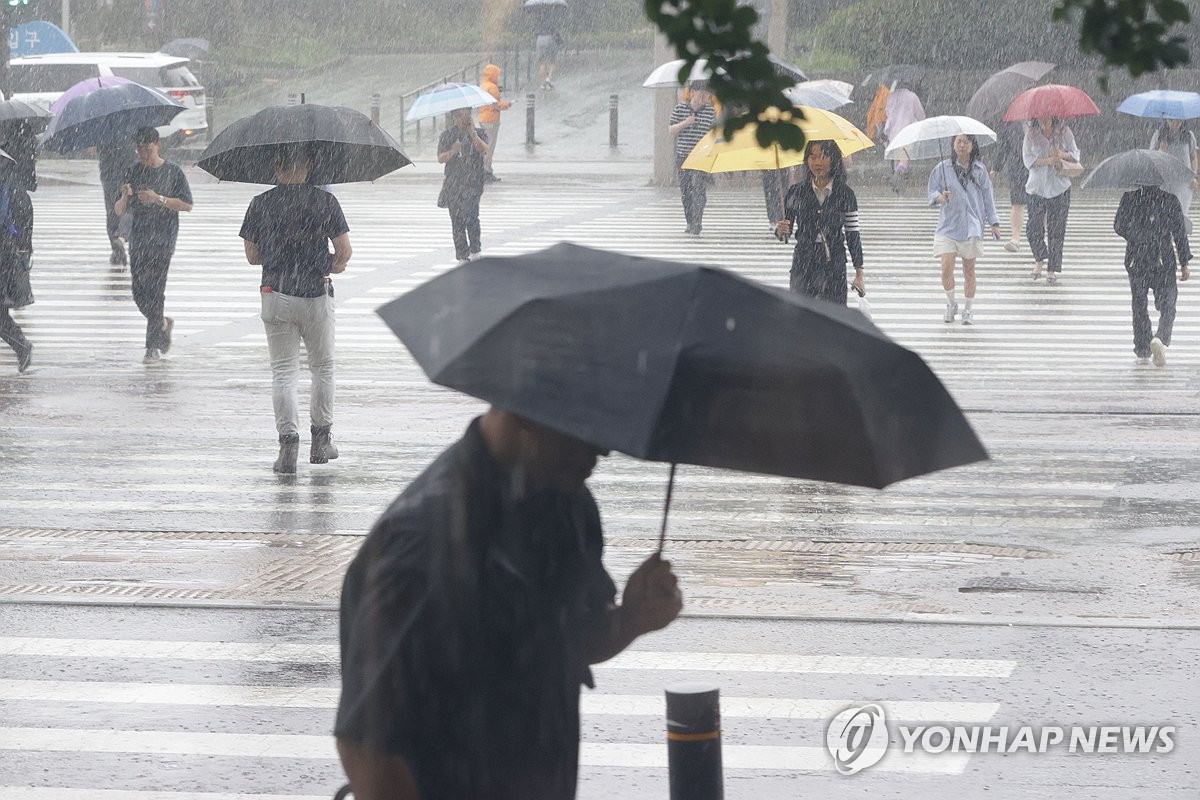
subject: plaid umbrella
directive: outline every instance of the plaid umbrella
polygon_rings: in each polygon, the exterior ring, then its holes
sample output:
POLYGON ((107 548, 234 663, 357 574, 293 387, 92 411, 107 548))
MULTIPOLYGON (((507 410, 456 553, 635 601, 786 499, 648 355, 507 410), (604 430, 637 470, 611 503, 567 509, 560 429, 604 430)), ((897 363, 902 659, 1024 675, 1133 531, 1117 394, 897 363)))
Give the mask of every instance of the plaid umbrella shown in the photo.
POLYGON ((437 117, 458 109, 475 108, 495 104, 496 100, 492 95, 478 85, 458 83, 440 84, 416 99, 407 115, 408 121, 437 117))

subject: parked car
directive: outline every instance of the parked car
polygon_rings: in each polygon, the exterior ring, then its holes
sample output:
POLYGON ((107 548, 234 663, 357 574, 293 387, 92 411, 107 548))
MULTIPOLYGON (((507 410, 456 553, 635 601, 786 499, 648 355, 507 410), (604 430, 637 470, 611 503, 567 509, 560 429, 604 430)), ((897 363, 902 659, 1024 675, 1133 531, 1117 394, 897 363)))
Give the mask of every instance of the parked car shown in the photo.
POLYGON ((57 53, 13 58, 10 63, 13 97, 47 109, 70 87, 82 80, 103 76, 121 77, 164 92, 183 104, 187 109, 178 115, 170 125, 159 128, 160 134, 168 143, 176 144, 207 135, 206 100, 205 89, 188 67, 189 59, 160 53, 57 53))

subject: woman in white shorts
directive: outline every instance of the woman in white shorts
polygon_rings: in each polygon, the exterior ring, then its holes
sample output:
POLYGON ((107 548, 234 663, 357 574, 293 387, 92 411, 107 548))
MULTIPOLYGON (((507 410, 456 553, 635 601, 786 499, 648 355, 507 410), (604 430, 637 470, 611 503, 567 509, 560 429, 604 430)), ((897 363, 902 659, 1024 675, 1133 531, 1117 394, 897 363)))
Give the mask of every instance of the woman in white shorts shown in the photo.
POLYGON ((973 325, 973 302, 976 291, 976 262, 981 254, 985 226, 990 227, 993 239, 999 239, 999 222, 994 203, 993 186, 986 168, 978 161, 979 145, 973 136, 961 134, 953 139, 953 156, 939 163, 929 175, 928 190, 930 205, 940 209, 938 226, 934 235, 934 253, 940 259, 942 283, 947 299, 944 322, 953 323, 958 313, 955 279, 955 260, 962 259, 965 304, 961 316, 962 325, 973 325))

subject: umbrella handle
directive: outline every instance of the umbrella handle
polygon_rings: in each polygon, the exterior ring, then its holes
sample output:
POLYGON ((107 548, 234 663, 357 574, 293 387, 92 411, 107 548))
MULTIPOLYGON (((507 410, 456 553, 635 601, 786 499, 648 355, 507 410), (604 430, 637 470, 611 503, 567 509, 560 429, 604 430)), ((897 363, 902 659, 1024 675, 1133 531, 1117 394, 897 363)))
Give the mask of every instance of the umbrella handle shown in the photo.
POLYGON ((657 554, 661 556, 665 543, 668 516, 672 498, 676 470, 677 464, 673 461, 670 465, 669 478, 664 504, 663 517, 660 530, 660 536, 657 550, 657 554))

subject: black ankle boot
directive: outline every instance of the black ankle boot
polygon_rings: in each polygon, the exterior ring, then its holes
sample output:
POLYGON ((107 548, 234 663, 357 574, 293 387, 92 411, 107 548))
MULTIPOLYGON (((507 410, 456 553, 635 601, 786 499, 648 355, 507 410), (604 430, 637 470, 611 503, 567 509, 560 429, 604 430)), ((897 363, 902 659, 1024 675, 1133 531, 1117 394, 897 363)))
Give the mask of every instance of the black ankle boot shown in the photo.
POLYGON ((284 434, 279 436, 280 449, 279 454, 273 468, 274 472, 284 474, 295 474, 299 447, 299 434, 284 434))
POLYGON ((331 438, 331 426, 311 426, 312 442, 311 440, 310 463, 318 464, 326 463, 330 460, 338 458, 338 451, 331 438))

